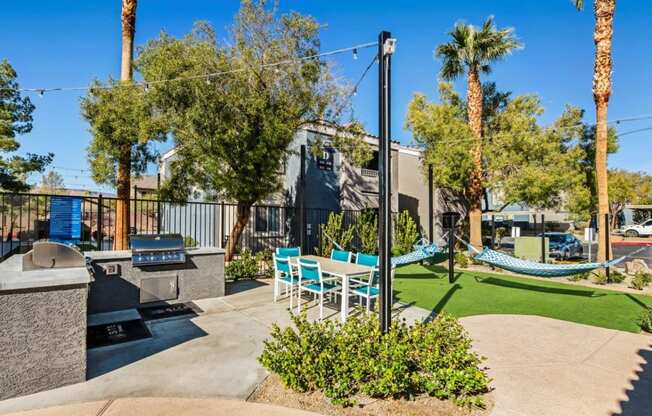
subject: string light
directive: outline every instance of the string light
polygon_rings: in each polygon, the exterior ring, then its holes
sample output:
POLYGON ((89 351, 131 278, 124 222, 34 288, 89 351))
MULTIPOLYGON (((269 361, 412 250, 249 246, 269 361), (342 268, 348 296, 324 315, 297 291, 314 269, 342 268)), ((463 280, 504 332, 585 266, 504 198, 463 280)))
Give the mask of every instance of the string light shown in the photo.
POLYGON ((356 60, 358 59, 358 52, 356 47, 354 50, 353 48, 353 59, 356 60))
MULTIPOLYGON (((272 63, 260 65, 260 69, 299 63, 325 57, 352 51, 356 56, 358 50, 377 46, 377 42, 370 42, 340 49, 325 52, 311 55, 299 58, 289 59, 272 63)), ((235 73, 247 71, 246 67, 237 69, 190 76, 183 76, 169 79, 165 79, 142 82, 136 82, 133 84, 143 86, 146 88, 150 85, 187 80, 204 79, 235 73)), ((2 90, 6 90, 24 92, 35 92, 42 96, 45 92, 60 91, 86 91, 92 88, 99 89, 112 89, 117 85, 104 85, 102 86, 58 87, 48 88, 21 88, 17 89, 9 88, 2 88, 2 90)))

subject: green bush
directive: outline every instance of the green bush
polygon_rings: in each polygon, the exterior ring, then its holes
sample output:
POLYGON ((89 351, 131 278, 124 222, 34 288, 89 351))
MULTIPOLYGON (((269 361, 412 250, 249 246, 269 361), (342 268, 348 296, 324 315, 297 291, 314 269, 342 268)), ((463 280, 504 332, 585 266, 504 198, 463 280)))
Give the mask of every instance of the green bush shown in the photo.
POLYGON ((608 281, 610 283, 620 283, 624 281, 626 277, 624 274, 617 271, 613 269, 612 268, 609 274, 608 281))
POLYGON ((375 211, 371 209, 361 211, 361 214, 356 218, 355 230, 360 242, 360 251, 364 253, 373 254, 378 254, 378 217, 375 211))
POLYGON ((503 227, 497 227, 495 231, 495 232, 496 241, 499 248, 501 245, 502 240, 505 236, 507 233, 507 228, 503 227))
POLYGON ((242 279, 253 279, 258 275, 259 269, 258 264, 259 260, 258 256, 254 256, 251 251, 244 249, 241 253, 239 258, 231 261, 225 268, 225 272, 227 279, 235 281, 242 279))
POLYGON ((604 285, 608 283, 608 279, 606 273, 607 272, 603 270, 598 272, 594 273, 593 283, 600 285, 604 285))
POLYGON ((587 271, 588 272, 582 272, 568 277, 568 280, 573 281, 588 280, 592 273, 587 271))
POLYGON ((195 241, 192 236, 188 235, 187 234, 184 238, 184 247, 196 247, 197 245, 196 239, 195 241))
POLYGON ((412 251, 414 246, 419 238, 418 227, 408 211, 405 210, 397 215, 395 222, 393 240, 392 254, 395 256, 406 254, 412 251))
POLYGON ((455 252, 455 257, 454 259, 455 265, 461 268, 467 268, 469 265, 469 260, 467 256, 464 252, 460 251, 455 252))
POLYGON ((277 373, 287 387, 300 392, 320 390, 336 404, 351 405, 355 403, 354 395, 361 394, 378 398, 412 398, 421 394, 427 394, 441 399, 452 399, 459 405, 484 406, 480 394, 488 391, 489 378, 479 369, 482 359, 470 350, 471 341, 464 329, 454 317, 443 313, 428 323, 416 322, 410 326, 405 323, 394 322, 389 332, 384 335, 380 332, 377 315, 360 313, 352 316, 344 323, 329 320, 311 322, 303 315, 291 317, 296 328, 290 327, 281 330, 277 325, 273 325, 271 336, 264 344, 264 350, 258 361, 268 370, 277 373))
POLYGON ((315 247, 315 254, 324 257, 329 257, 334 246, 332 239, 345 249, 349 249, 354 235, 355 227, 351 226, 344 228, 344 213, 339 213, 331 212, 328 217, 326 224, 320 225, 321 235, 319 247, 315 247))
POLYGON ((634 276, 631 281, 630 287, 631 287, 638 290, 642 290, 652 281, 652 277, 649 273, 641 272, 637 272, 634 276))
POLYGON ((641 320, 641 327, 644 331, 648 332, 652 332, 652 306, 650 306, 643 312, 641 320))

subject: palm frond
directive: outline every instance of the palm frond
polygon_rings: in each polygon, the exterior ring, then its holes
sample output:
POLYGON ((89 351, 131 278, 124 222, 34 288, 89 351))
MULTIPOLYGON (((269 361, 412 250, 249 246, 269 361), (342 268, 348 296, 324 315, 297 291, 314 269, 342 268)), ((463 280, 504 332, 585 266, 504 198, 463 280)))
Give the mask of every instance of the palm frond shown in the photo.
POLYGON ((582 0, 571 0, 571 3, 573 3, 577 9, 578 10, 583 10, 584 5, 584 1, 582 0))

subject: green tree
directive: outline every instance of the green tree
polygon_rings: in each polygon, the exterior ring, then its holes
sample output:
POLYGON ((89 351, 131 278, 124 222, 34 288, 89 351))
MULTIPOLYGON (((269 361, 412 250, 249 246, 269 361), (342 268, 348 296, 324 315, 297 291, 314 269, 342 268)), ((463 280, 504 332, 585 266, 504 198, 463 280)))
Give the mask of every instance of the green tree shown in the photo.
POLYGON ((17 136, 29 133, 32 129, 33 118, 32 114, 35 108, 30 99, 21 95, 16 71, 6 59, 0 62, 0 190, 18 192, 27 191, 30 187, 26 182, 28 174, 35 172, 41 172, 51 161, 53 157, 52 153, 42 156, 29 153, 25 156, 9 155, 19 149, 20 145, 17 136))
POLYGON ((611 223, 611 228, 617 228, 619 224, 619 219, 627 204, 644 205, 652 203, 652 176, 642 172, 632 172, 620 169, 611 169, 608 174, 609 182, 609 187, 611 223))
MULTIPOLYGON (((154 141, 165 141, 168 125, 161 113, 156 112, 147 98, 147 92, 141 87, 127 81, 120 82, 109 79, 106 84, 96 81, 81 102, 82 115, 89 124, 92 137, 87 153, 93 179, 96 183, 117 186, 119 201, 125 196, 124 187, 129 185, 130 181, 124 182, 122 167, 129 165, 130 175, 137 176, 145 172, 148 163, 155 161, 157 154, 150 144, 154 141), (126 152, 127 147, 130 151, 126 152)), ((115 249, 125 249, 124 241, 117 237, 119 233, 116 228, 115 249)), ((117 205, 116 212, 129 213, 117 205)), ((128 215, 124 221, 126 227, 128 223, 128 215)), ((125 197, 129 199, 129 187, 125 197)))
POLYGON ((48 193, 56 193, 61 190, 65 188, 63 176, 55 171, 50 171, 45 175, 43 175, 41 179, 40 188, 43 192, 48 193))
MULTIPOLYGON (((278 16, 275 8, 268 7, 267 2, 245 0, 242 4, 231 29, 229 41, 218 42, 212 28, 204 23, 197 24, 192 33, 178 40, 165 33, 142 48, 137 59, 137 67, 147 81, 180 77, 196 77, 189 80, 151 85, 159 110, 168 119, 178 149, 177 158, 171 165, 171 178, 163 185, 163 193, 176 200, 183 200, 195 186, 238 204, 237 218, 227 240, 226 259, 231 260, 243 231, 250 219, 252 206, 281 188, 279 169, 291 152, 289 146, 298 130, 303 126, 315 123, 326 123, 339 126, 351 92, 336 83, 324 61, 307 58, 319 52, 319 24, 312 18, 294 12, 278 16), (268 66, 279 61, 282 65, 268 66)), ((340 134, 333 143, 361 159, 369 159, 370 151, 360 151, 357 124, 353 122, 351 134, 340 134)))
POLYGON ((510 54, 512 50, 522 46, 514 36, 512 28, 497 29, 494 24, 493 17, 489 17, 480 28, 461 22, 456 24, 450 33, 451 41, 438 46, 435 51, 436 57, 442 59, 441 77, 445 80, 454 80, 466 74, 467 78, 467 111, 468 123, 475 139, 471 149, 473 164, 469 185, 465 190, 469 203, 469 211, 470 243, 478 247, 482 247, 481 234, 481 202, 484 186, 483 182, 482 123, 483 93, 480 77, 481 73, 488 74, 491 70, 491 64, 510 54))
POLYGON ((320 224, 320 246, 315 248, 316 254, 325 257, 330 257, 332 251, 335 246, 334 242, 343 249, 349 249, 354 236, 355 228, 354 226, 349 226, 345 228, 344 213, 339 213, 331 212, 328 217, 326 224, 320 224))
POLYGON ((392 250, 392 254, 396 256, 405 254, 413 250, 413 247, 416 243, 419 237, 419 233, 415 222, 408 211, 404 210, 397 215, 394 225, 394 240, 392 250))

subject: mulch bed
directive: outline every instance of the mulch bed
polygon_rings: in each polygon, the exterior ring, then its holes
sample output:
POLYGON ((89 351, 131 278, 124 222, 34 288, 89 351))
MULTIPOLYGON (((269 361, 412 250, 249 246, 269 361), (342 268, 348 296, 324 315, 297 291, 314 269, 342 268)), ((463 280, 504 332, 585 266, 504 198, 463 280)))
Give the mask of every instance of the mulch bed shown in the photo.
POLYGON ((469 409, 463 409, 458 407, 450 401, 442 400, 427 396, 419 396, 415 400, 393 399, 375 399, 363 396, 356 397, 357 405, 344 408, 340 406, 331 404, 329 399, 320 392, 298 393, 286 388, 277 375, 272 374, 259 386, 248 400, 254 402, 272 404, 309 411, 325 415, 342 416, 382 415, 405 416, 488 416, 494 402, 491 393, 484 396, 486 408, 482 409, 475 408, 469 409))

